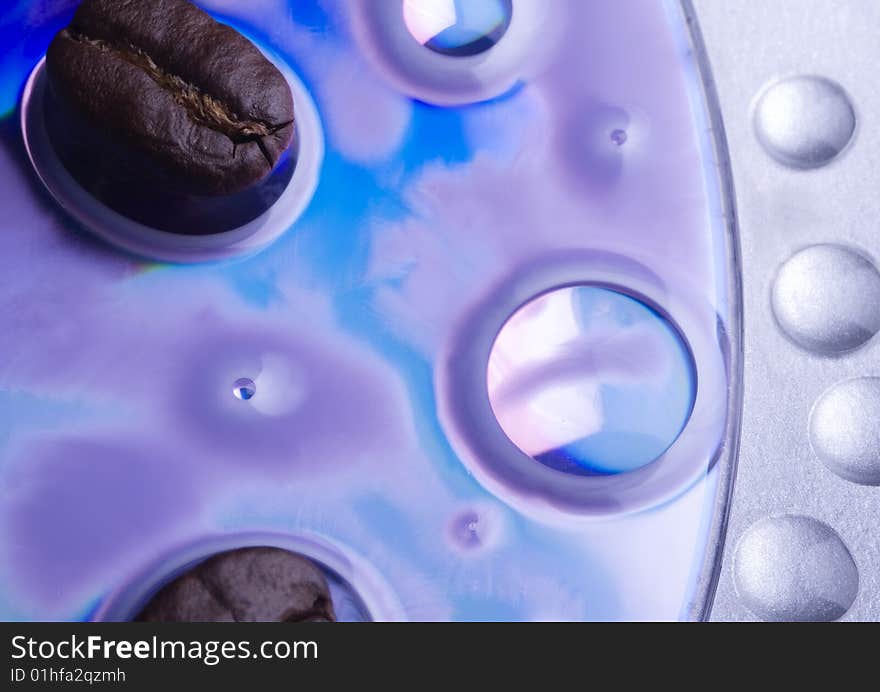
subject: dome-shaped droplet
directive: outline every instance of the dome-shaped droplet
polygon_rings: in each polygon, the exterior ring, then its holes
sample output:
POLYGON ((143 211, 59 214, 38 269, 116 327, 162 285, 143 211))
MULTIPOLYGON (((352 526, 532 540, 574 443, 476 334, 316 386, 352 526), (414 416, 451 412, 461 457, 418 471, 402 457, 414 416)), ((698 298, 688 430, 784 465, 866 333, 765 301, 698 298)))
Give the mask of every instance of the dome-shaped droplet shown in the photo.
POLYGON ((828 468, 846 480, 865 485, 880 485, 880 378, 860 378, 846 381, 836 385, 822 395, 811 412, 809 427, 810 441, 815 454, 828 468))
POLYGON ((233 393, 236 398, 243 401, 249 401, 256 393, 256 386, 253 380, 249 378, 241 378, 236 380, 233 386, 233 393))
POLYGON ((778 272, 772 292, 772 306, 779 325, 790 338, 805 349, 826 354, 848 351, 864 344, 880 330, 880 274, 871 261, 855 251, 837 245, 817 245, 802 250, 789 259, 778 272))
POLYGON ((739 597, 754 614, 766 621, 830 621, 838 619, 848 611, 858 594, 859 582, 858 569, 849 551, 835 531, 825 524, 805 516, 785 515, 758 520, 740 539, 734 558, 734 580, 739 597))
POLYGON ((838 156, 846 147, 854 134, 856 123, 855 112, 848 96, 838 84, 819 76, 796 76, 777 82, 766 89, 759 98, 754 113, 756 136, 769 155, 780 163, 790 167, 805 169, 823 166, 838 156))

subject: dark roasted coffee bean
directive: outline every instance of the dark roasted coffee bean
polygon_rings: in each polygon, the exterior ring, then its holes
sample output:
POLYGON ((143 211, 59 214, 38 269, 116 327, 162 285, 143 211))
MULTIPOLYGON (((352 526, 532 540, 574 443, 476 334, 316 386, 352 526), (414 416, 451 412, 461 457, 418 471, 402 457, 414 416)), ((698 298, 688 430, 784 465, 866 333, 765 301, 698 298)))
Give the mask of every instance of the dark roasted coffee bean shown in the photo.
POLYGON ((326 578, 319 567, 300 555, 279 548, 258 547, 240 549, 218 554, 199 564, 161 589, 137 617, 139 621, 162 622, 271 622, 336 621, 326 578))
POLYGON ((95 166, 116 168, 107 175, 120 175, 132 184, 165 185, 179 193, 214 195, 237 193, 266 178, 290 143, 294 132, 291 89, 281 73, 249 40, 228 26, 219 23, 187 0, 83 0, 70 25, 56 36, 47 51, 47 68, 52 92, 63 113, 61 129, 52 135, 79 141, 95 166))

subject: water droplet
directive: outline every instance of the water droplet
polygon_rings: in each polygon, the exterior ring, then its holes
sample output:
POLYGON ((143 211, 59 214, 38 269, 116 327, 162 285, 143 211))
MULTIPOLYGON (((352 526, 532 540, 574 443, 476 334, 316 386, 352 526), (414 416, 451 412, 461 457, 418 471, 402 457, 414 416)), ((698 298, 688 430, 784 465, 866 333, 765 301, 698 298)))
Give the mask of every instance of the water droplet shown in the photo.
POLYGON ((404 21, 412 36, 421 44, 440 54, 456 57, 474 56, 491 49, 505 34, 511 22, 513 11, 512 0, 403 0, 404 21))
POLYGON ((857 567, 848 549, 835 531, 825 524, 805 516, 786 515, 760 520, 747 530, 739 542, 734 558, 734 580, 739 597, 754 614, 766 621, 830 621, 838 619, 848 611, 858 594, 859 576, 857 567))
POLYGON ((579 475, 605 475, 632 471, 655 461, 675 442, 690 416, 695 397, 694 360, 675 327, 652 308, 620 292, 595 286, 575 286, 549 292, 522 306, 501 329, 491 350, 487 378, 489 398, 495 417, 511 441, 535 460, 558 471, 579 475))
POLYGON ((467 548, 475 548, 480 546, 482 542, 480 534, 480 516, 474 511, 469 510, 460 514, 453 519, 451 526, 451 532, 454 539, 460 546, 467 548))
POLYGON ((233 393, 236 398, 243 401, 247 401, 254 397, 256 393, 256 386, 253 380, 249 378, 241 378, 236 380, 233 386, 233 393))
POLYGON ((810 442, 817 457, 831 470, 846 480, 865 485, 880 485, 880 382, 879 378, 861 378, 843 382, 833 387, 822 395, 811 412, 809 426, 810 442))
POLYGON ((622 129, 614 129, 611 133, 610 137, 612 142, 618 146, 621 146, 626 143, 628 137, 626 131, 622 129))
POLYGON ((817 245, 799 251, 783 265, 776 278, 772 293, 772 307, 779 325, 792 340, 803 348, 820 353, 829 354, 847 351, 863 345, 880 330, 880 274, 871 261, 854 251, 836 245, 817 245))
POLYGON ((447 526, 447 536, 453 549, 464 555, 470 555, 481 554, 494 549, 498 544, 502 533, 503 519, 495 507, 489 504, 479 503, 474 505, 466 506, 452 515, 447 526))
POLYGON ((789 167, 807 169, 823 166, 838 156, 850 142, 856 127, 856 116, 848 96, 838 84, 819 76, 797 76, 780 81, 767 88, 759 98, 754 113, 755 129, 758 140, 772 158, 789 167))

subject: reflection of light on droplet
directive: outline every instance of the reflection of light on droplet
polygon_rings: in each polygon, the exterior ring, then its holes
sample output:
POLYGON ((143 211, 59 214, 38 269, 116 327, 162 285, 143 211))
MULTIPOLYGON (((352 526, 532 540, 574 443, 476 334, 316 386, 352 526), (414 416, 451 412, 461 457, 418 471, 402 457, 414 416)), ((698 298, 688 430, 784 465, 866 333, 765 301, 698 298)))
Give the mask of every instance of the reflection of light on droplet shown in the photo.
POLYGON ((492 48, 502 37, 510 25, 513 9, 511 0, 404 0, 403 5, 404 20, 409 31, 418 42, 440 54, 459 57, 476 55, 492 48))
POLYGON ((611 133, 610 137, 612 142, 618 146, 621 146, 626 143, 627 139, 627 132, 622 129, 614 129, 611 133))
POLYGON ((233 386, 233 393, 236 398, 243 401, 247 401, 254 397, 256 393, 256 384, 249 378, 241 378, 236 380, 233 386))
POLYGON ((693 360, 676 329, 652 308, 619 292, 595 286, 577 286, 551 291, 526 304, 511 317, 496 337, 488 363, 487 384, 491 406, 503 430, 520 449, 547 466, 578 475, 617 473, 638 469, 662 455, 679 435, 689 417, 695 396, 693 360))

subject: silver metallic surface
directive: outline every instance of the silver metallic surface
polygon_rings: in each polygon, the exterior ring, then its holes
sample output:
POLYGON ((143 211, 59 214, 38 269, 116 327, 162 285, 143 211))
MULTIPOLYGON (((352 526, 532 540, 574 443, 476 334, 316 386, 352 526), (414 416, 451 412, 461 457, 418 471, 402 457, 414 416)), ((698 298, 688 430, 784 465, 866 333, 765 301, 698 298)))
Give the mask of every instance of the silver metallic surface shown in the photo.
POLYGON ((768 153, 781 164, 795 168, 812 168, 825 165, 842 153, 852 138, 856 125, 855 113, 847 95, 837 83, 819 76, 801 75, 774 82, 758 98, 754 114, 756 135, 768 153))
POLYGON ((780 269, 772 288, 772 307, 780 326, 787 335, 803 348, 820 353, 832 354, 851 350, 862 346, 880 330, 880 275, 872 262, 857 252, 841 246, 826 244, 805 248, 786 261, 780 269))
POLYGON ((837 534, 829 526, 808 517, 787 515, 760 520, 745 533, 739 542, 734 559, 734 577, 737 591, 742 601, 754 614, 766 621, 829 621, 838 619, 849 609, 857 595, 859 582, 858 570, 849 552, 837 534))
POLYGON ((825 465, 844 479, 866 485, 880 485, 880 378, 857 378, 840 383, 824 393, 813 408, 810 418, 810 440, 814 452, 825 465))
MULTIPOLYGON (((744 389, 741 448, 721 573, 712 612, 714 620, 753 620, 758 618, 734 589, 734 553, 740 538, 755 523, 767 517, 786 513, 815 518, 838 533, 859 568, 859 594, 841 620, 880 620, 880 488, 853 483, 838 476, 817 459, 810 446, 809 419, 814 403, 831 387, 850 378, 880 376, 880 339, 872 339, 861 348, 831 357, 802 349, 781 331, 771 308, 772 286, 780 266, 802 248, 831 243, 857 249, 868 256, 880 258, 880 83, 876 78, 877 37, 880 33, 880 4, 874 0, 776 0, 764 4, 748 0, 693 0, 717 87, 735 183, 742 255, 745 335, 744 389), (844 155, 819 168, 797 170, 776 164, 755 135, 754 104, 768 84, 799 74, 819 75, 840 84, 849 96, 860 125, 844 155)), ((766 571, 764 584, 770 589, 778 575, 766 571)))

